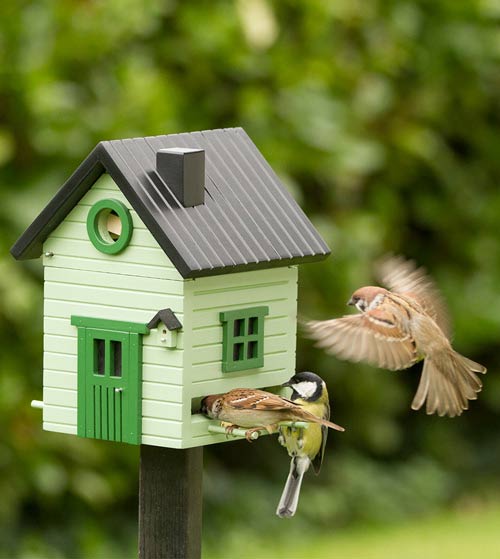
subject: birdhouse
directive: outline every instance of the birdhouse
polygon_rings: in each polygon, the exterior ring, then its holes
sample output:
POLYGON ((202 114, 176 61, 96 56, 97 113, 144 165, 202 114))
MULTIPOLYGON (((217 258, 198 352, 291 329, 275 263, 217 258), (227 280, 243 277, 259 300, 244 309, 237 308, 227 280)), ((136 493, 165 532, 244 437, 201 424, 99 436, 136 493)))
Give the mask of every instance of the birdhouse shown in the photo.
POLYGON ((240 387, 258 388, 279 385, 295 373, 298 264, 324 259, 329 253, 328 247, 242 128, 208 131, 100 142, 70 177, 10 250, 16 259, 43 258, 44 281, 43 429, 97 439, 175 448, 187 448, 225 441, 225 436, 208 433, 208 420, 195 412, 203 396, 240 387))

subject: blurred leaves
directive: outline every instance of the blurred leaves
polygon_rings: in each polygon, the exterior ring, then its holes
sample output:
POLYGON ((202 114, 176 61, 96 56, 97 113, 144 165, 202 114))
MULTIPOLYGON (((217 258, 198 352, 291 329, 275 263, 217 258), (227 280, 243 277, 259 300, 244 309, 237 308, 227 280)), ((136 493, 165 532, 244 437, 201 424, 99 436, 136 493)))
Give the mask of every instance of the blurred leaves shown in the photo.
MULTIPOLYGON (((500 399, 498 343, 500 260, 498 221, 500 213, 500 106, 500 46, 498 1, 486 0, 463 2, 416 0, 299 0, 196 0, 16 1, 0 4, 0 232, 0 332, 0 421, 4 428, 0 444, 0 553, 25 557, 124 556, 134 545, 137 475, 137 449, 42 432, 39 411, 29 409, 29 400, 41 398, 42 304, 40 263, 14 263, 7 250, 88 152, 99 140, 240 125, 244 127, 332 247, 333 256, 323 263, 303 266, 300 272, 299 312, 306 317, 324 318, 345 313, 345 302, 355 287, 372 282, 372 262, 387 251, 408 255, 427 267, 444 292, 454 318, 456 348, 488 366, 484 392, 467 413, 453 421, 413 413, 408 409, 420 369, 391 373, 340 362, 314 349, 308 341, 299 339, 297 368, 318 371, 328 382, 333 402, 333 418, 349 429, 343 436, 331 437, 324 471, 318 480, 308 475, 297 521, 311 529, 319 516, 321 524, 381 521, 378 510, 389 510, 387 521, 426 513, 472 492, 498 491, 500 449, 497 439, 500 399)), ((206 542, 210 542, 224 527, 248 524, 259 531, 280 521, 271 517, 288 465, 282 450, 270 440, 257 445, 229 444, 207 449, 206 542)))

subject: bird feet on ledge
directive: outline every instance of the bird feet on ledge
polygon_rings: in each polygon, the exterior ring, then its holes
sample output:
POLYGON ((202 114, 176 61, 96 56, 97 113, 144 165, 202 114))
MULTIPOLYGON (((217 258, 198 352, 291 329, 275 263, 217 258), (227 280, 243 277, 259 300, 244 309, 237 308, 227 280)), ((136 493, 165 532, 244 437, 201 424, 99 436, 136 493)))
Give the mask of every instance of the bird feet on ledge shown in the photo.
POLYGON ((277 430, 278 426, 275 424, 273 425, 263 426, 251 428, 252 429, 247 429, 245 433, 245 437, 247 441, 251 442, 255 440, 253 436, 254 433, 258 433, 264 429, 271 435, 272 434, 277 430))

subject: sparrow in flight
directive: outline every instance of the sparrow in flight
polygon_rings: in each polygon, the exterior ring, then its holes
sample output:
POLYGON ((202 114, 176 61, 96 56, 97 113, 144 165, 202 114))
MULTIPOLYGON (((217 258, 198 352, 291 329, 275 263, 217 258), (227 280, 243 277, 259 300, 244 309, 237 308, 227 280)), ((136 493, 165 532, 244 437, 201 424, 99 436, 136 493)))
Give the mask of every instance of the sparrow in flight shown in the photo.
POLYGON ((468 408, 468 401, 476 399, 483 385, 477 373, 486 374, 486 368, 454 351, 450 342, 449 323, 446 308, 437 289, 421 268, 416 268, 415 264, 400 257, 389 257, 380 264, 378 271, 381 281, 387 288, 372 286, 361 287, 353 293, 347 304, 357 307, 360 314, 322 321, 307 321, 304 326, 308 335, 317 341, 316 346, 340 358, 355 362, 365 362, 375 366, 392 370, 406 369, 424 358, 423 368, 418 388, 412 403, 412 409, 417 410, 426 404, 426 413, 453 417, 459 415, 468 408))

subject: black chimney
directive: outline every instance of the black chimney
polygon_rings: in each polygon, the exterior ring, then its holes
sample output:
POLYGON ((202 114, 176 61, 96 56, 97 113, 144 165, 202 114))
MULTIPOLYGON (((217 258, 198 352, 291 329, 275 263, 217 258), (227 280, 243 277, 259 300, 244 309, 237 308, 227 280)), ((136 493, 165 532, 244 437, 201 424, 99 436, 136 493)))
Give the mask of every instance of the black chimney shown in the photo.
POLYGON ((204 204, 205 165, 205 150, 197 148, 185 148, 176 147, 172 148, 160 149, 157 153, 156 163, 157 171, 160 176, 183 206, 188 207, 204 204))

